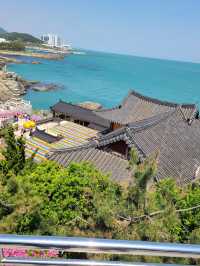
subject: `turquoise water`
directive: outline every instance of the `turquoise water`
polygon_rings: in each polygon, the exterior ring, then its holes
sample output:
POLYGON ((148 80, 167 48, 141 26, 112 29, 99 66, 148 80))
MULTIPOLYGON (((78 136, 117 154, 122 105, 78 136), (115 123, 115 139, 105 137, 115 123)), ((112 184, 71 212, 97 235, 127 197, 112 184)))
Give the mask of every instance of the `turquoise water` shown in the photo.
POLYGON ((35 108, 39 108, 46 109, 60 99, 74 103, 86 101, 93 101, 101 103, 106 107, 114 106, 120 102, 130 89, 134 89, 146 95, 164 100, 173 101, 181 103, 188 102, 200 104, 200 64, 172 61, 146 58, 87 51, 85 55, 71 55, 60 61, 39 60, 42 64, 38 65, 26 64, 16 65, 14 64, 9 66, 9 70, 14 71, 27 79, 36 80, 49 83, 54 83, 65 86, 57 91, 41 92, 35 92, 30 90, 24 98, 30 100, 35 108))

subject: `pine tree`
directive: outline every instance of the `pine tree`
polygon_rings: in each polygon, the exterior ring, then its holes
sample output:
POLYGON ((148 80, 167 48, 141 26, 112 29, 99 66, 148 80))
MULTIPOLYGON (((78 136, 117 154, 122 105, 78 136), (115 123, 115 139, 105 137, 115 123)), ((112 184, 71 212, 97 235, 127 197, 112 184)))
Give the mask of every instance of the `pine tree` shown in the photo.
POLYGON ((14 130, 11 126, 8 126, 5 131, 4 137, 6 146, 6 148, 2 153, 5 158, 5 160, 7 163, 7 167, 9 170, 13 170, 16 174, 25 167, 25 143, 22 137, 18 138, 15 137, 14 130))
POLYGON ((147 196, 147 188, 150 181, 156 173, 156 162, 155 157, 151 156, 140 163, 137 155, 137 151, 134 149, 132 149, 130 154, 131 156, 129 163, 130 167, 132 168, 134 180, 133 179, 133 183, 129 188, 128 199, 132 201, 134 204, 137 210, 143 210, 144 213, 147 206, 146 194, 147 196))

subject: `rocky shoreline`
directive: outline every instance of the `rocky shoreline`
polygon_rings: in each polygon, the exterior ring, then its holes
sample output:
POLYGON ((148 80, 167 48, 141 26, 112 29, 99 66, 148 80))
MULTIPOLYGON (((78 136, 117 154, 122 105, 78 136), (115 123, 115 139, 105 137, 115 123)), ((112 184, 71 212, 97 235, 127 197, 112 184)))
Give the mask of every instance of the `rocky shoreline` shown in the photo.
MULTIPOLYGON (((0 71, 5 65, 10 64, 27 64, 27 62, 22 60, 17 59, 12 56, 8 56, 7 54, 6 58, 3 54, 0 53, 0 71)), ((30 62, 28 63, 30 64, 43 64, 40 62, 35 60, 30 62)))
POLYGON ((44 92, 53 90, 57 90, 62 88, 62 86, 55 84, 47 84, 37 81, 29 81, 25 80, 13 72, 7 72, 6 68, 7 64, 33 64, 37 65, 38 64, 42 64, 42 62, 36 60, 39 59, 56 60, 60 60, 64 59, 65 55, 68 55, 72 53, 70 50, 65 52, 53 49, 47 49, 35 47, 26 47, 33 50, 19 51, 14 51, 0 50, 0 103, 5 102, 13 98, 18 98, 26 93, 29 88, 35 91, 44 92), (20 56, 24 56, 29 57, 37 59, 35 60, 26 62, 27 61, 20 60, 20 56), (45 51, 45 53, 41 53, 40 51, 45 51))
MULTIPOLYGON (((42 83, 39 81, 30 81, 26 80, 19 76, 15 73, 6 71, 6 66, 11 63, 18 64, 27 63, 20 60, 16 59, 12 57, 7 57, 0 55, 0 102, 5 102, 13 98, 18 98, 26 93, 28 89, 32 89, 36 91, 46 91, 58 89, 61 87, 55 84, 48 84, 42 83)), ((40 62, 34 61, 29 63, 33 64, 37 64, 40 62)))
POLYGON ((7 64, 11 63, 20 64, 24 62, 22 61, 14 58, 2 56, 0 53, 0 70, 4 70, 3 69, 7 64))
MULTIPOLYGON (((28 89, 32 89, 32 90, 40 92, 44 92, 61 89, 63 88, 63 86, 51 83, 52 84, 41 83, 43 82, 37 81, 29 81, 24 79, 13 72, 7 72, 6 69, 6 65, 12 63, 19 64, 24 62, 14 58, 10 57, 5 57, 0 55, 0 103, 5 102, 11 99, 15 98, 19 98, 25 94, 26 94, 28 89)), ((101 109, 102 107, 99 103, 91 102, 82 102, 84 103, 80 103, 77 105, 84 107, 84 108, 94 110, 101 109)), ((34 64, 36 63, 34 60, 34 64)), ((33 62, 29 62, 32 63, 33 65, 33 62)))
POLYGON ((42 59, 55 60, 60 60, 64 59, 65 54, 57 53, 43 53, 35 52, 19 51, 21 52, 15 51, 10 51, 0 50, 0 54, 2 55, 9 56, 24 56, 38 58, 42 59))
POLYGON ((5 102, 13 98, 18 98, 26 93, 27 89, 34 84, 35 84, 35 81, 27 81, 18 76, 14 73, 10 72, 6 72, 1 69, 0 72, 0 102, 5 102))
POLYGON ((64 87, 59 85, 52 83, 49 84, 40 82, 38 83, 33 84, 30 86, 30 90, 31 89, 35 91, 43 92, 52 91, 58 90, 63 88, 64 87))

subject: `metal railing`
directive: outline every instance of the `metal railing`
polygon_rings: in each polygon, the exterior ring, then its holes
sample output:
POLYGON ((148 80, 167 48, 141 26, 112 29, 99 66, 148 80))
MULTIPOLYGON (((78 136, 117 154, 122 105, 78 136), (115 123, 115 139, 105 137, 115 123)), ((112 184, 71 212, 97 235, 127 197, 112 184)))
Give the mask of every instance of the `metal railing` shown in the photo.
MULTIPOLYGON (((117 240, 103 239, 89 238, 67 237, 36 236, 4 235, 0 235, 0 264, 7 265, 7 264, 18 265, 25 265, 29 264, 34 265, 61 265, 84 266, 113 266, 156 265, 158 264, 150 264, 116 261, 104 261, 72 259, 68 259, 56 258, 57 259, 31 257, 27 258, 15 257, 4 257, 2 250, 5 248, 24 248, 28 250, 39 249, 55 249, 62 251, 83 253, 108 254, 124 254, 133 255, 169 257, 194 258, 200 258, 200 245, 181 244, 135 241, 117 240)), ((164 265, 163 263, 158 265, 164 265)))

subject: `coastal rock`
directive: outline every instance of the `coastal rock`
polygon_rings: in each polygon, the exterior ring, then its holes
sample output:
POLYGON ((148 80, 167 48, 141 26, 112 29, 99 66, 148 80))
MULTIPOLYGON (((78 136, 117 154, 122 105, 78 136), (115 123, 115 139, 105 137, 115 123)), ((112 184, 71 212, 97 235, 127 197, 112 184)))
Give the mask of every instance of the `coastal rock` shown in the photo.
POLYGON ((43 64, 41 62, 37 61, 32 61, 31 64, 36 64, 34 65, 43 64))
POLYGON ((35 81, 33 80, 34 81, 29 80, 31 81, 20 78, 22 77, 19 78, 18 76, 18 81, 20 81, 26 89, 28 89, 32 87, 32 86, 40 83, 39 81, 35 81))
POLYGON ((35 60, 30 62, 26 61, 19 60, 15 58, 8 55, 8 57, 2 56, 0 54, 0 64, 3 64, 4 66, 8 63, 21 64, 29 64, 27 63, 34 64, 43 64, 39 61, 37 61, 35 60))
POLYGON ((98 110, 102 108, 102 105, 99 103, 87 101, 88 102, 79 103, 78 105, 87 109, 92 110, 98 110))
MULTIPOLYGON (((0 55, 0 102, 5 102, 10 99, 14 98, 18 98, 26 93, 27 89, 31 88, 35 88, 35 90, 45 91, 58 89, 60 87, 54 84, 41 84, 40 82, 36 81, 28 81, 17 75, 16 73, 12 72, 7 72, 5 67, 7 63, 20 63, 22 62, 18 60, 13 58, 7 57, 9 58, 0 55)), ((36 64, 40 62, 38 62, 34 61, 36 64)))
POLYGON ((0 101, 4 102, 14 97, 18 97, 24 94, 25 93, 25 89, 23 85, 13 80, 4 80, 0 79, 0 101))
POLYGON ((16 74, 9 72, 0 71, 0 101, 3 102, 4 102, 12 98, 17 98, 25 93, 26 90, 22 82, 18 81, 17 78, 16 74))
POLYGON ((0 101, 3 102, 8 100, 12 97, 12 93, 8 87, 4 84, 4 81, 3 83, 1 79, 0 82, 0 101))
POLYGON ((53 53, 47 52, 49 53, 41 53, 25 51, 9 51, 1 50, 0 52, 0 56, 7 56, 5 57, 14 56, 25 56, 29 57, 40 58, 50 60, 60 60, 64 59, 65 54, 61 53, 53 53))
POLYGON ((33 86, 31 86, 31 89, 35 91, 46 92, 46 91, 57 90, 61 88, 62 87, 56 84, 48 84, 40 83, 38 84, 37 84, 33 86))
POLYGON ((5 65, 7 63, 12 63, 19 64, 26 63, 24 61, 20 60, 17 59, 12 57, 8 57, 2 56, 0 54, 0 64, 4 64, 5 65))

